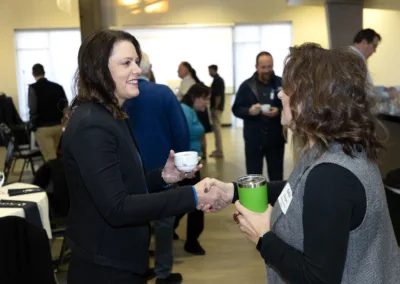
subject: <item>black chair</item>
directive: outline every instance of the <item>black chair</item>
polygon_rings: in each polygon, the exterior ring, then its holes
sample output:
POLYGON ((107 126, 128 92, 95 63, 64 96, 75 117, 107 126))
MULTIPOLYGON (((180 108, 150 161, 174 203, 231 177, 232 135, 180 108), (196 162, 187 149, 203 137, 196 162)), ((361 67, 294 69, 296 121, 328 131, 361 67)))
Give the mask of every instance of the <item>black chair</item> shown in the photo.
POLYGON ((63 165, 61 158, 56 158, 58 159, 48 161, 39 168, 31 183, 45 189, 48 196, 51 226, 52 228, 53 239, 62 238, 62 244, 57 258, 53 259, 53 263, 55 270, 58 270, 59 266, 65 262, 69 256, 69 249, 67 245, 67 228, 66 221, 69 209, 69 197, 68 188, 63 165))
POLYGON ((23 218, 12 216, 0 218, 0 251, 1 283, 30 283, 55 284, 56 280, 51 261, 51 255, 48 237, 45 230, 30 223, 23 218))
POLYGON ((6 146, 6 153, 4 169, 3 168, 4 176, 4 184, 7 184, 7 182, 10 172, 12 172, 13 168, 14 164, 15 166, 15 161, 13 155, 14 145, 14 141, 10 140, 6 146))
POLYGON ((31 149, 31 144, 30 127, 30 123, 22 123, 17 125, 13 124, 6 124, 10 129, 15 140, 21 150, 24 150, 31 149))
POLYGON ((34 160, 39 159, 44 163, 44 160, 40 151, 41 150, 21 149, 19 146, 10 128, 6 124, 2 123, 0 125, 0 133, 1 137, 5 143, 7 151, 8 159, 6 159, 4 170, 8 172, 7 176, 14 171, 15 164, 19 159, 24 161, 18 181, 21 181, 26 167, 30 164, 33 176, 36 172, 34 166, 34 160))
POLYGON ((385 185, 388 207, 392 223, 396 237, 398 245, 400 246, 400 169, 395 169, 388 173, 384 182, 385 185))

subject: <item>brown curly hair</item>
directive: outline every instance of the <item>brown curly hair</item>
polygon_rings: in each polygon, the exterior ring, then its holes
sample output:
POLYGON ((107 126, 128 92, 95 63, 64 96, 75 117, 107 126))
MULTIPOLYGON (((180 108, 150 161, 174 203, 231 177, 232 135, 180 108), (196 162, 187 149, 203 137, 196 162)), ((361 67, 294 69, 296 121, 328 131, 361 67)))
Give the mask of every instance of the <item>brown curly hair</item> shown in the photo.
POLYGON ((379 150, 383 148, 382 140, 378 136, 376 127, 380 124, 374 113, 375 102, 369 94, 371 87, 367 77, 368 72, 365 62, 356 54, 348 48, 329 50, 323 49, 319 44, 307 43, 300 46, 290 48, 290 53, 286 59, 283 75, 283 90, 290 98, 290 106, 292 114, 292 120, 289 125, 294 135, 298 137, 305 150, 310 140, 314 141, 320 154, 327 150, 330 143, 337 142, 341 144, 344 152, 348 155, 352 156, 363 149, 370 160, 377 161, 379 150))

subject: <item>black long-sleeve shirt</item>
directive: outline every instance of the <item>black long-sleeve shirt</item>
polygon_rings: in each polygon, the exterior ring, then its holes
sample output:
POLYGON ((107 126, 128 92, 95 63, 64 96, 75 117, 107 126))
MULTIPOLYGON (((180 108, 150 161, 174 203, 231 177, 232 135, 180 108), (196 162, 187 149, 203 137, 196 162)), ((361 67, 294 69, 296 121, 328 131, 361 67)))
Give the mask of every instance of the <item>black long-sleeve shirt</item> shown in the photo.
MULTIPOLYGON (((319 165, 312 169, 306 181, 303 200, 304 204, 303 210, 304 252, 299 251, 287 244, 271 232, 265 234, 257 247, 266 263, 278 271, 283 278, 290 283, 340 283, 342 278, 346 258, 348 241, 350 232, 355 229, 361 224, 366 212, 366 196, 364 187, 356 176, 348 170, 338 165, 326 163, 319 165)), ((271 204, 275 203, 286 182, 274 182, 268 184, 268 197, 271 204)))

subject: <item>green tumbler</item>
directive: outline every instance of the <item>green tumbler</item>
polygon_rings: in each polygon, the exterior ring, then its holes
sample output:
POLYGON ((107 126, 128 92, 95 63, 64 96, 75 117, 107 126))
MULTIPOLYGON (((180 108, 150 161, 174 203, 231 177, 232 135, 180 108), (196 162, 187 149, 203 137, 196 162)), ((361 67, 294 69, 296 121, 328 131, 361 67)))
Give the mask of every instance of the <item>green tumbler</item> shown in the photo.
POLYGON ((268 196, 266 179, 261 175, 249 175, 241 177, 237 180, 239 198, 240 202, 243 206, 252 211, 257 212, 263 212, 267 209, 268 205, 268 196))

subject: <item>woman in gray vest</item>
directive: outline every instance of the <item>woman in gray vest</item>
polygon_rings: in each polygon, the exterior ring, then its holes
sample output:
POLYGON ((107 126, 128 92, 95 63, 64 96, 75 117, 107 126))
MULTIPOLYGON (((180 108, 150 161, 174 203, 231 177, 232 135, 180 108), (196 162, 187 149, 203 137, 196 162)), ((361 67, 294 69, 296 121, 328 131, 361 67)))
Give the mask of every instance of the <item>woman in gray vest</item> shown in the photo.
MULTIPOLYGON (((388 211, 382 179, 377 164, 378 151, 384 147, 377 134, 377 120, 372 112, 373 106, 366 93, 368 83, 366 66, 358 56, 347 50, 326 50, 315 44, 306 44, 290 49, 283 75, 283 90, 279 95, 283 103, 282 123, 290 128, 303 144, 303 155, 287 181, 268 183, 269 209, 263 213, 253 213, 236 201, 238 213, 237 221, 240 229, 255 244, 266 264, 269 284, 288 283, 310 283, 389 284, 400 283, 400 251, 397 245, 388 211)), ((237 200, 237 185, 212 180, 213 185, 229 192, 233 201, 237 200)))

